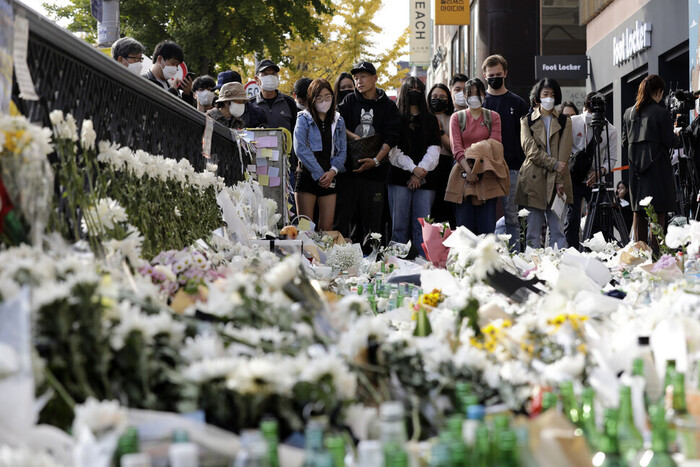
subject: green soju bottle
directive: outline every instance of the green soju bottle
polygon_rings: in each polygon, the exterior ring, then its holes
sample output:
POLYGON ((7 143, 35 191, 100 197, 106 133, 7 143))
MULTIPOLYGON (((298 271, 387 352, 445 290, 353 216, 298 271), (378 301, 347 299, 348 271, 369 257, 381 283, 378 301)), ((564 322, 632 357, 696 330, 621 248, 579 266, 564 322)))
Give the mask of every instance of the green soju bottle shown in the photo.
POLYGON ((407 439, 404 416, 404 408, 402 402, 385 402, 380 407, 380 427, 382 447, 386 466, 396 465, 402 462, 407 462, 407 454, 405 448, 405 444, 407 439))
POLYGON ((669 445, 682 453, 685 459, 698 459, 698 449, 696 445, 695 438, 696 425, 694 417, 688 413, 686 404, 685 383, 685 375, 681 372, 676 372, 672 377, 673 394, 672 411, 667 412, 667 419, 671 418, 669 425, 674 427, 674 432, 669 431, 669 445))
POLYGON ((543 393, 542 400, 542 412, 546 411, 553 408, 556 410, 558 399, 556 393, 547 391, 543 393))
POLYGON ((333 467, 345 467, 345 457, 346 455, 345 442, 342 436, 338 435, 328 435, 325 440, 325 446, 332 458, 333 462, 333 467))
POLYGON ((598 450, 594 456, 593 461, 593 465, 597 467, 621 467, 626 465, 621 458, 620 453, 617 435, 617 426, 618 412, 616 409, 608 408, 604 410, 604 432, 600 438, 598 450))
POLYGON ((473 453, 473 457, 470 465, 477 467, 490 467, 492 463, 489 438, 489 431, 486 425, 482 424, 477 427, 476 433, 475 446, 473 453))
POLYGON ((638 453, 643 447, 643 438, 634 424, 631 397, 631 388, 628 386, 621 386, 619 390, 619 402, 618 427, 617 425, 619 447, 622 458, 628 464, 634 460, 638 453))
POLYGON ((580 422, 585 435, 592 452, 596 452, 598 448, 598 439, 599 437, 596 425, 594 404, 595 398, 595 391, 590 387, 585 387, 582 393, 582 403, 580 415, 580 422))
POLYGON ((260 425, 260 429, 265 440, 268 446, 268 454, 270 465, 270 467, 279 467, 280 463, 279 462, 278 447, 279 441, 278 428, 278 424, 277 420, 271 419, 263 420, 260 425))
POLYGON ((506 429, 500 432, 498 443, 497 466, 502 467, 519 467, 520 463, 517 450, 517 441, 515 432, 510 429, 506 429))
POLYGON ((574 424, 579 426, 580 420, 580 413, 578 405, 571 381, 565 381, 560 384, 560 389, 562 397, 562 404, 565 417, 574 424))
POLYGON ((639 457, 637 465, 641 467, 676 467, 677 465, 669 453, 667 424, 665 418, 665 411, 662 405, 649 407, 649 414, 652 427, 652 434, 651 449, 646 451, 639 457))
POLYGON ((447 426, 449 437, 450 465, 454 467, 466 467, 468 464, 468 451, 463 439, 463 417, 459 413, 448 418, 447 422, 447 426))

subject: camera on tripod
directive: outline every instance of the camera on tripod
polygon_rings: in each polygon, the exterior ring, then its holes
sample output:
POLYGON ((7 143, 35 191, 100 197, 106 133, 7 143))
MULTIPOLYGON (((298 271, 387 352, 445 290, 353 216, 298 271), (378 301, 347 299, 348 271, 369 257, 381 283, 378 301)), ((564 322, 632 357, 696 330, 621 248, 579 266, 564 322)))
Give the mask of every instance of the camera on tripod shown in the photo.
POLYGON ((695 97, 691 92, 678 89, 669 93, 666 103, 666 107, 671 114, 674 122, 674 126, 679 127, 684 130, 687 128, 690 122, 689 117, 690 112, 695 109, 695 97))
POLYGON ((588 107, 592 115, 591 125, 594 127, 599 127, 601 128, 605 125, 606 121, 605 115, 606 111, 606 102, 604 97, 600 94, 594 94, 590 99, 587 104, 588 107))

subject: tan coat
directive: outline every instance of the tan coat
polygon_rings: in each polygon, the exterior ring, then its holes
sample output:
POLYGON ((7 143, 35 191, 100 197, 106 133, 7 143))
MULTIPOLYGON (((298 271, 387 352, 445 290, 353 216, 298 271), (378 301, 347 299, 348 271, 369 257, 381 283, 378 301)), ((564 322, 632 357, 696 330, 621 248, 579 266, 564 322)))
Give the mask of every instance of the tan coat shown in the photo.
POLYGON ((475 205, 482 205, 486 200, 507 195, 510 187, 510 179, 508 167, 503 154, 503 146, 499 141, 491 138, 471 145, 465 153, 465 158, 472 168, 472 173, 480 176, 478 181, 472 184, 468 183, 462 175, 464 171, 460 164, 454 164, 446 188, 445 201, 461 204, 467 196, 471 196, 471 202, 475 205))
POLYGON ((525 207, 529 207, 546 210, 552 201, 556 191, 556 184, 565 184, 566 203, 573 204, 573 193, 568 164, 572 148, 572 126, 570 118, 566 118, 566 125, 561 138, 559 134, 560 126, 558 119, 559 112, 555 109, 552 113, 552 118, 550 126, 550 141, 551 157, 547 154, 547 131, 539 109, 535 109, 532 113, 533 126, 529 128, 527 116, 521 117, 521 144, 526 157, 519 173, 516 191, 515 204, 525 207), (557 162, 563 162, 566 168, 563 174, 557 173, 555 169, 557 162))

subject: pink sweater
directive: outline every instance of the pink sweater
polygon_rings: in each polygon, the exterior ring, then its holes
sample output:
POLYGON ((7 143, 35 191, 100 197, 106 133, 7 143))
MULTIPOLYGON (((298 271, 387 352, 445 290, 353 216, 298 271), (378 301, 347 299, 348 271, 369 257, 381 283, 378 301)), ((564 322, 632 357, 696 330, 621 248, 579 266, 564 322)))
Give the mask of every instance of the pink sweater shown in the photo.
MULTIPOLYGON (((460 132, 459 118, 456 111, 451 117, 450 124, 450 137, 452 152, 456 161, 458 162, 465 157, 463 153, 473 144, 485 140, 489 138, 489 133, 487 128, 483 123, 483 113, 476 121, 467 109, 467 115, 465 128, 464 132, 460 132)), ((494 139, 501 142, 501 126, 500 117, 497 112, 491 111, 492 122, 490 138, 494 139)))

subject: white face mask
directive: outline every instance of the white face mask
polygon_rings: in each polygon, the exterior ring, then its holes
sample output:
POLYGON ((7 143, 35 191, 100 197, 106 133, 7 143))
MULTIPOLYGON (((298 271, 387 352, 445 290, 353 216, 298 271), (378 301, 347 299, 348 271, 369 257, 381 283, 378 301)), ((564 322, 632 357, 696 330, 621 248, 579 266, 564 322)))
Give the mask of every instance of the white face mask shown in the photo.
POLYGON ((142 69, 142 62, 136 62, 134 63, 129 63, 127 67, 129 71, 139 76, 142 69))
POLYGON ((198 103, 203 106, 208 106, 212 104, 214 96, 214 92, 207 90, 197 91, 196 95, 198 103))
MULTIPOLYGON (((165 79, 170 79, 174 78, 177 72, 177 66, 173 66, 169 65, 165 66, 161 65, 165 79)), ((163 63, 165 63, 164 60, 163 63)))
POLYGON ((325 101, 314 105, 319 113, 326 114, 329 110, 331 105, 331 101, 325 101))
POLYGON ((277 89, 279 85, 279 80, 277 76, 273 75, 267 75, 260 77, 261 86, 264 91, 273 91, 277 89))
POLYGON ((298 109, 304 111, 302 110, 306 110, 307 107, 302 104, 301 104, 298 102, 296 102, 296 105, 298 109))
POLYGON ((540 99, 542 108, 546 110, 547 111, 551 111, 554 107, 554 105, 555 99, 551 97, 546 97, 548 98, 542 98, 540 99))
POLYGON ((466 107, 467 106, 467 102, 465 99, 464 93, 462 91, 455 93, 453 96, 455 105, 462 107, 466 107))
POLYGON ((482 101, 480 96, 471 96, 467 98, 467 103, 469 107, 473 109, 477 109, 481 107, 482 105, 482 101))
POLYGON ((245 108, 245 104, 235 103, 231 102, 229 106, 229 112, 235 117, 239 117, 244 114, 245 108))
POLYGON ((589 112, 584 110, 583 114, 585 123, 589 126, 592 121, 592 114, 589 112))

